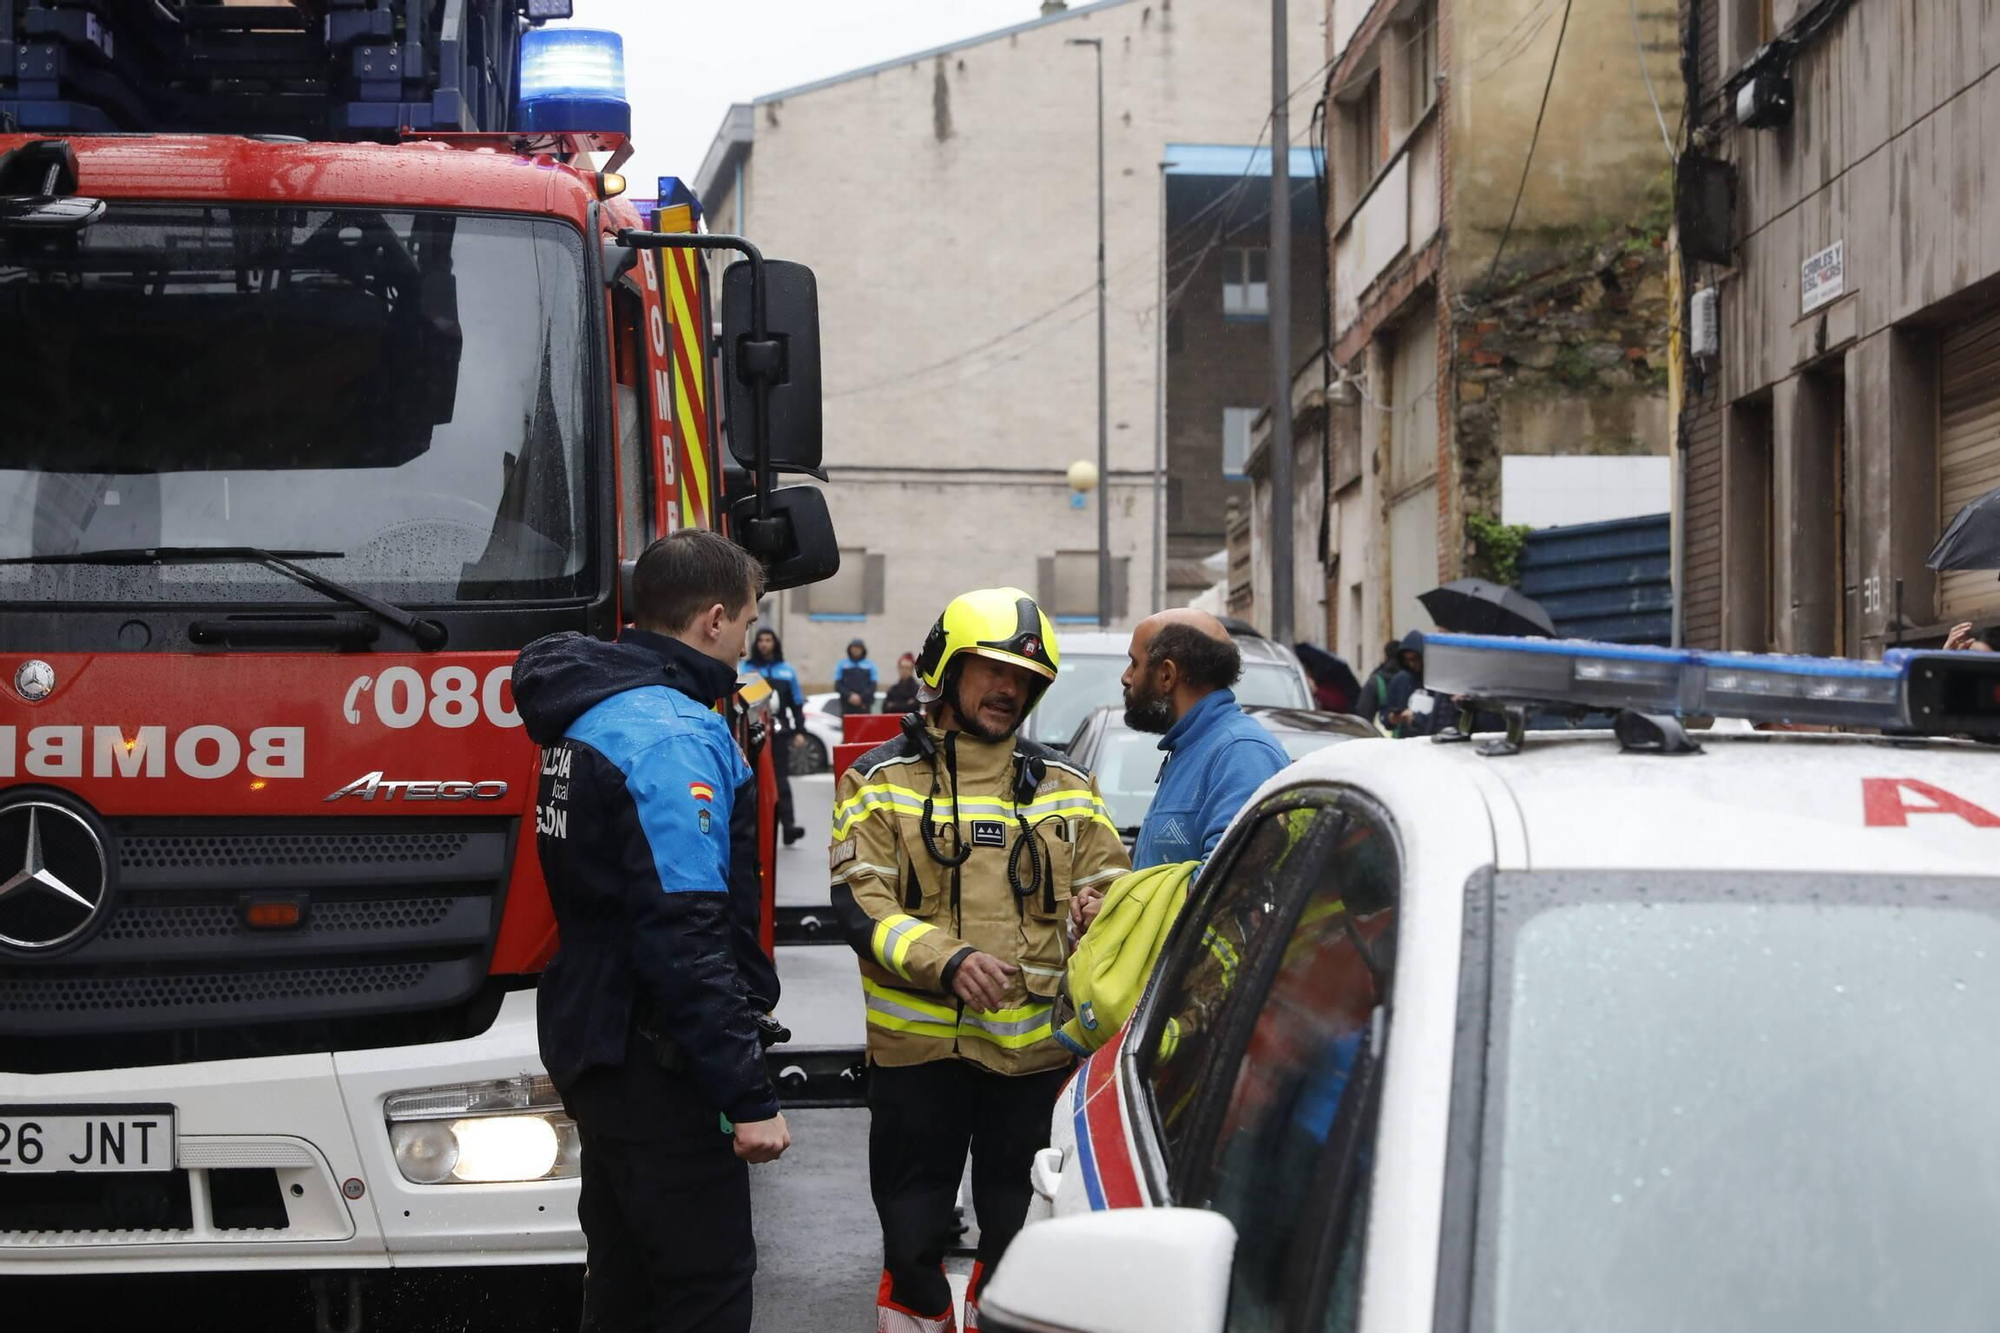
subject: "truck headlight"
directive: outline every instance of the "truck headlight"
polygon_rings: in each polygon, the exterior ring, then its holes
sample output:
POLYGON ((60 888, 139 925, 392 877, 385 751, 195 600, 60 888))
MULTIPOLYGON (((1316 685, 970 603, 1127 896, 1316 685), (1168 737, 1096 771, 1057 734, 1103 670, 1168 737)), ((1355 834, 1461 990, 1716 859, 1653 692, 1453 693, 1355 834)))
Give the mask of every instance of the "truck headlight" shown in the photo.
POLYGON ((415 1184, 516 1183, 576 1177, 580 1167, 580 1143, 575 1125, 565 1114, 551 1082, 543 1075, 408 1091, 387 1097, 384 1112, 395 1160, 406 1180, 415 1184))

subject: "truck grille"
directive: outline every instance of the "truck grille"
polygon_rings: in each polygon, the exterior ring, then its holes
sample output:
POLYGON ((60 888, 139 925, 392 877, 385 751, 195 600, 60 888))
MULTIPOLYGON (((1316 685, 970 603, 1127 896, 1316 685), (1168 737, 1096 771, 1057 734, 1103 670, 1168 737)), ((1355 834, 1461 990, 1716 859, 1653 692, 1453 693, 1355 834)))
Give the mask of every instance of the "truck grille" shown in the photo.
POLYGON ((335 1021, 443 1010, 463 1003, 481 989, 499 925, 517 825, 512 819, 131 819, 111 823, 120 894, 112 920, 81 949, 53 959, 0 959, 0 1030, 12 1038, 72 1038, 142 1033, 187 1034, 209 1029, 335 1021), (304 908, 300 926, 286 930, 251 929, 241 919, 245 896, 294 896, 304 908))

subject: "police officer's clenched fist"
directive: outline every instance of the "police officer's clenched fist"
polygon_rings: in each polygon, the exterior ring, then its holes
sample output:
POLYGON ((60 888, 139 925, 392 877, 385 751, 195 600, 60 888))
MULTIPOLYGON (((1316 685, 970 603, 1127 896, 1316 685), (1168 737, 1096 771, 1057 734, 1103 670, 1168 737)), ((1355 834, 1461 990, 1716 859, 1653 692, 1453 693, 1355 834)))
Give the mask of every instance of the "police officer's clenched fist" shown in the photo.
POLYGON ((734 1128, 734 1150, 737 1157, 747 1163, 756 1164, 772 1162, 782 1156, 790 1144, 789 1132, 783 1116, 781 1114, 766 1120, 736 1124, 734 1128))

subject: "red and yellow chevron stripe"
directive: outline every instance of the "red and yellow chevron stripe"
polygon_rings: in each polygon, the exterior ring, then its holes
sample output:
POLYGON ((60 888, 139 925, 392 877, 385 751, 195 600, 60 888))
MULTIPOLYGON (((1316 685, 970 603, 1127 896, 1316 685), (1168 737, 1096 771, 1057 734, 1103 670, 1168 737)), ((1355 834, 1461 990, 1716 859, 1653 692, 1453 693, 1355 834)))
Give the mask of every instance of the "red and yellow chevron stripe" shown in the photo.
POLYGON ((679 442, 682 520, 689 526, 711 529, 715 527, 713 501, 707 394, 708 359, 704 351, 704 308, 700 282, 700 259, 695 251, 667 250, 660 252, 666 279, 665 293, 672 336, 675 433, 679 442))

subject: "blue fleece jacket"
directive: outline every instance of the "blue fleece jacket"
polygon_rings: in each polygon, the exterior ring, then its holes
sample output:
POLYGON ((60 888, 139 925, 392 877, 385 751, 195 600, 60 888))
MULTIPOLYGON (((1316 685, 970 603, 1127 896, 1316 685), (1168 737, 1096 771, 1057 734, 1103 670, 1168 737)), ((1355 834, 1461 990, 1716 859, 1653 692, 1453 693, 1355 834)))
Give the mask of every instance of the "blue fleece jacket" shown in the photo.
POLYGON ((1230 822, 1263 782, 1290 764, 1289 756, 1262 726, 1239 709, 1232 691, 1221 690, 1206 696, 1176 722, 1158 746, 1169 755, 1161 772, 1159 788, 1138 835, 1133 858, 1134 871, 1174 862, 1205 859, 1215 848, 1230 822))

